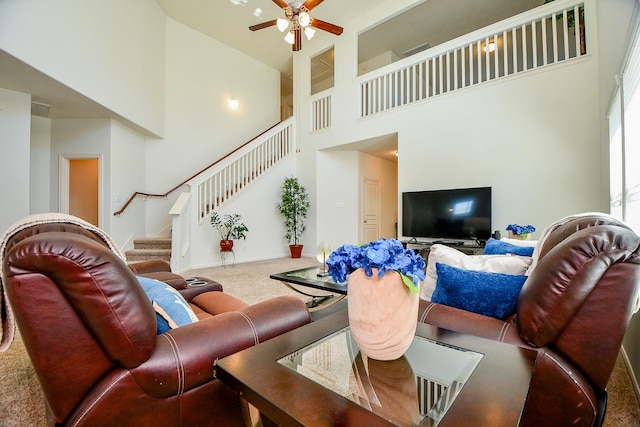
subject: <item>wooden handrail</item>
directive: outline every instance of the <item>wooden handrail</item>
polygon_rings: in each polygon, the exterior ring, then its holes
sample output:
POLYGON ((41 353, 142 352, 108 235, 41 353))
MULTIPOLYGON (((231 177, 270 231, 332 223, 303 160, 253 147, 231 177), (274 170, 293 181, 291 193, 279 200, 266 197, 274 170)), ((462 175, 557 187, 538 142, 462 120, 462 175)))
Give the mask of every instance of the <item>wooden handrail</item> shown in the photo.
POLYGON ((164 198, 191 180, 243 148, 255 140, 279 125, 282 122, 278 122, 264 131, 249 140, 228 153, 214 162, 172 188, 163 194, 155 194, 140 192, 137 191, 132 194, 120 210, 117 211, 112 215, 117 216, 123 213, 126 209, 133 201, 137 196, 154 197, 159 197, 164 198))

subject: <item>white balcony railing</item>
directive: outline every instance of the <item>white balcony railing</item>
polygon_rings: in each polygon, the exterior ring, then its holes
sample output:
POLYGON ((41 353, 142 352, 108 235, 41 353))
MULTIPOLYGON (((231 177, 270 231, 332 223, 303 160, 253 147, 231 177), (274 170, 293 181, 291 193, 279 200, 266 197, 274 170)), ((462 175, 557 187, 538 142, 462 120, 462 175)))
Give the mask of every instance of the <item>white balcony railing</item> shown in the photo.
POLYGON ((312 125, 311 128, 312 132, 326 129, 331 127, 331 95, 325 95, 311 100, 311 106, 312 116, 311 121, 312 125))
POLYGON ((584 4, 580 2, 564 1, 545 5, 428 50, 370 73, 358 79, 360 88, 360 117, 366 117, 461 89, 576 58, 587 54, 587 44, 585 38, 584 4))

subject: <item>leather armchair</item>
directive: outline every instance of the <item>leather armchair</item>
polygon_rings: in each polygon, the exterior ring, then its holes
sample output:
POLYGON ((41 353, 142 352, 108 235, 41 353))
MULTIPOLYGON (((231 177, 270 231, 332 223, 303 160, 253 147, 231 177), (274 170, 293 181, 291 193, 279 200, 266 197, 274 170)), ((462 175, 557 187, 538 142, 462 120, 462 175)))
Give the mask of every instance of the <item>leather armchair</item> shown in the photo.
POLYGON ((507 321, 499 320, 422 300, 420 304, 419 321, 448 329, 535 349, 538 354, 528 396, 522 416, 521 426, 555 425, 560 426, 601 426, 606 408, 607 397, 606 386, 614 367, 624 335, 636 306, 640 281, 640 237, 623 224, 608 216, 588 215, 571 220, 555 229, 541 242, 537 264, 522 288, 518 301, 515 315, 507 321))
POLYGON ((199 293, 191 298, 192 302, 205 295, 221 297, 206 318, 157 336, 155 312, 129 266, 92 232, 73 224, 55 223, 32 226, 15 234, 8 240, 3 261, 3 282, 17 325, 46 397, 48 425, 57 426, 149 425, 160 426, 244 425, 240 398, 216 378, 216 360, 310 322, 309 311, 298 297, 281 297, 249 306, 220 291, 199 293))

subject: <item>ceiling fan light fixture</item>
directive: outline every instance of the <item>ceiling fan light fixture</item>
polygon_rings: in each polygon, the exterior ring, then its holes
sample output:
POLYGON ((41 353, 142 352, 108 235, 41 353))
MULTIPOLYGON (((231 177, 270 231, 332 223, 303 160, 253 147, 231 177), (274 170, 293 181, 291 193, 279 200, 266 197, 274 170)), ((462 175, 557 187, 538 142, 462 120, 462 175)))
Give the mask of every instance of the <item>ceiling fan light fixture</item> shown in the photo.
POLYGON ((317 31, 310 27, 308 27, 304 29, 304 33, 307 39, 307 40, 311 40, 311 39, 317 31))
POLYGON ((280 32, 284 32, 288 27, 289 26, 289 22, 287 19, 283 18, 278 18, 276 22, 277 27, 280 32))
POLYGON ((308 27, 311 23, 311 19, 310 15, 306 12, 300 12, 298 16, 298 23, 304 28, 308 27))
POLYGON ((295 35, 293 31, 291 31, 287 33, 287 34, 284 38, 285 41, 289 44, 293 45, 295 41, 295 35))

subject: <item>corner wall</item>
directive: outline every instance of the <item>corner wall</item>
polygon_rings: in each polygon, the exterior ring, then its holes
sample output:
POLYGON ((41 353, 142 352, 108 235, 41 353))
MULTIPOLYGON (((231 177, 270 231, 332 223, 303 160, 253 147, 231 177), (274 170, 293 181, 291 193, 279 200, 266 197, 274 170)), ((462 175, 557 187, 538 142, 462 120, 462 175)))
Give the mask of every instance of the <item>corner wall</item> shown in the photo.
POLYGON ((0 211, 0 233, 4 232, 12 223, 29 214, 30 152, 30 119, 31 97, 26 94, 0 88, 0 150, 2 154, 0 158, 0 180, 3 184, 0 188, 0 198, 4 206, 0 211))
POLYGON ((133 1, 34 0, 30 1, 0 1, 0 49, 145 129, 151 134, 160 135, 164 134, 164 14, 155 0, 139 0, 133 1))

